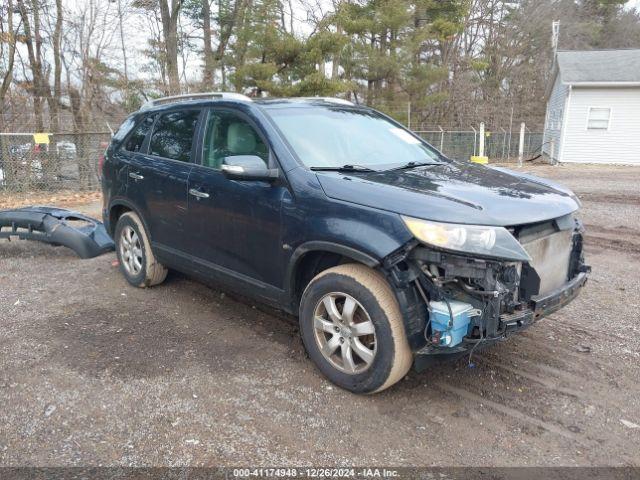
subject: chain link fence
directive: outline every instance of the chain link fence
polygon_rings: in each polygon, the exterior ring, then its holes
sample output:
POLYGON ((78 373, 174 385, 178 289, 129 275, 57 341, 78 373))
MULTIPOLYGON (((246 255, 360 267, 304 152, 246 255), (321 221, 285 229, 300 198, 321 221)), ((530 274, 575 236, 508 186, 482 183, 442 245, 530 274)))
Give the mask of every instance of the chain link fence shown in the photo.
POLYGON ((110 140, 110 132, 86 132, 84 133, 65 133, 35 136, 27 133, 0 133, 0 192, 9 193, 19 193, 31 191, 87 191, 99 189, 98 168, 99 161, 110 140))
MULTIPOLYGON (((480 130, 472 130, 448 131, 443 129, 436 130, 415 130, 415 132, 447 156, 458 160, 469 161, 471 156, 478 155, 480 130)), ((507 130, 485 131, 485 154, 491 160, 505 162, 511 161, 518 158, 519 152, 519 132, 511 133, 507 130)), ((523 149, 523 155, 524 159, 533 157, 539 153, 543 140, 543 133, 526 131, 524 136, 523 149)))

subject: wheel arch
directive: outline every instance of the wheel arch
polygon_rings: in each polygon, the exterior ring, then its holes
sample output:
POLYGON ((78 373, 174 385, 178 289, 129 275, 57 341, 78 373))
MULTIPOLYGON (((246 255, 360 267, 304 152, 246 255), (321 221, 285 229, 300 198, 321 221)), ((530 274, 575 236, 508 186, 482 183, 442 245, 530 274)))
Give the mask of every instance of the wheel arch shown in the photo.
POLYGON ((138 209, 130 202, 124 199, 114 199, 109 206, 108 215, 109 234, 113 237, 117 222, 120 216, 128 211, 132 211, 140 218, 147 233, 150 238, 150 231, 146 220, 138 209))
POLYGON ((291 312, 297 313, 300 299, 305 287, 315 275, 326 269, 345 263, 360 263, 372 268, 380 267, 380 261, 366 252, 344 245, 332 242, 322 241, 309 241, 296 248, 290 259, 286 274, 285 284, 290 302, 291 312))

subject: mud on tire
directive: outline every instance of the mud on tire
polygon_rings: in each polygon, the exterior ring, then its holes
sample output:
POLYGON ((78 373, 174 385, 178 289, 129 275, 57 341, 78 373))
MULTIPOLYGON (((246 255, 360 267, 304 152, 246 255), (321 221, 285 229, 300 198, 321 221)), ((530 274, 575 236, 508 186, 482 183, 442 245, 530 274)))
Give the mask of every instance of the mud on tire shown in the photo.
MULTIPOLYGON (((413 357, 406 336, 402 316, 396 299, 387 281, 379 272, 360 264, 345 264, 323 271, 310 281, 301 298, 299 317, 302 339, 310 357, 322 373, 331 381, 341 387, 356 393, 373 393, 381 391, 393 385, 405 376, 412 364, 413 357), (373 359, 367 367, 360 364, 360 370, 345 372, 321 351, 323 340, 316 332, 325 332, 315 324, 319 305, 324 302, 327 296, 333 296, 335 291, 336 298, 343 294, 355 300, 364 311, 375 327, 375 342, 373 359)), ((327 331, 332 324, 320 324, 327 331)), ((343 323, 336 322, 336 333, 343 323)), ((327 332, 325 339, 332 334, 327 332)))
POLYGON ((165 279, 167 275, 167 269, 157 261, 151 247, 150 241, 143 224, 138 215, 133 212, 127 212, 120 216, 116 225, 114 238, 116 245, 116 251, 119 263, 120 270, 128 282, 137 287, 149 287, 162 283, 165 279), (138 262, 131 268, 128 267, 129 261, 126 257, 127 245, 131 242, 126 239, 132 237, 138 241, 134 243, 139 247, 136 251, 140 253, 138 262))

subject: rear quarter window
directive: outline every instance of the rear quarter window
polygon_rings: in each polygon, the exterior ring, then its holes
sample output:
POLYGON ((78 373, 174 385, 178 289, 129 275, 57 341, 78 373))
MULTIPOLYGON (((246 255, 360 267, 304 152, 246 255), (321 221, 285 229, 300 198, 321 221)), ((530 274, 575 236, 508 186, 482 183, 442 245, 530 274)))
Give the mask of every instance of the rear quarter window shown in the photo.
POLYGON ((167 113, 161 115, 156 122, 149 144, 149 154, 184 162, 191 162, 191 156, 193 140, 200 111, 198 110, 186 110, 167 113))
POLYGON ((135 118, 132 116, 126 119, 120 126, 116 132, 113 136, 113 140, 116 142, 122 141, 129 133, 135 125, 135 118))
POLYGON ((123 146, 124 150, 131 152, 139 152, 142 148, 145 139, 153 124, 153 117, 149 116, 142 120, 135 128, 132 132, 127 138, 123 146))

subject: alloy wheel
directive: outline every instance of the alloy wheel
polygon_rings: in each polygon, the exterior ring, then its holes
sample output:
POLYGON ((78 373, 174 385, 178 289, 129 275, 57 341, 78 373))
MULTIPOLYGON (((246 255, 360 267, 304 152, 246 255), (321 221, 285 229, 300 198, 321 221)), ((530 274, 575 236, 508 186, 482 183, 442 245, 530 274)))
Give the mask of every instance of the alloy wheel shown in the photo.
POLYGON ((314 311, 314 330, 316 342, 324 358, 340 371, 350 374, 358 374, 369 368, 373 362, 377 349, 375 327, 368 313, 356 299, 346 293, 334 292, 326 295, 320 299, 314 311))
POLYGON ((132 227, 127 225, 122 230, 120 241, 120 256, 124 267, 128 274, 132 276, 137 276, 140 272, 142 268, 143 256, 140 240, 138 235, 132 227))

